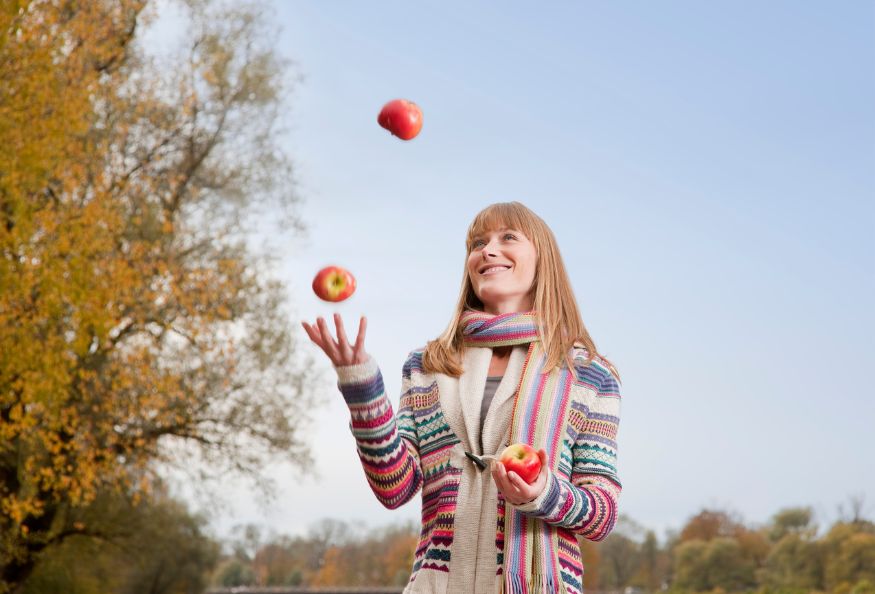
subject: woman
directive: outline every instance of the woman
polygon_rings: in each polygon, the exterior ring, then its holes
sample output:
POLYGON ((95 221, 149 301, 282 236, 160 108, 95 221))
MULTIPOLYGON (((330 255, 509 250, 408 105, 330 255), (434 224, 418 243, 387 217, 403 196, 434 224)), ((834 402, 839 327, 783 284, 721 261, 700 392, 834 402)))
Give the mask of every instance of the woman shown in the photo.
POLYGON ((351 411, 351 429, 366 476, 378 500, 391 510, 411 500, 422 488, 422 530, 406 593, 582 592, 583 569, 576 537, 600 541, 613 529, 621 486, 616 473, 616 434, 619 421, 619 384, 616 370, 598 352, 583 324, 552 232, 538 216, 518 202, 493 204, 477 214, 468 231, 466 267, 456 312, 443 336, 410 353, 403 368, 400 406, 396 416, 384 391, 380 370, 364 349, 366 319, 362 316, 355 344, 349 344, 340 315, 335 315, 336 340, 323 318, 303 326, 311 339, 328 355, 337 370, 340 390, 351 411), (536 447, 543 468, 531 485, 496 462, 488 466, 475 457, 500 454, 506 445, 523 441, 536 447))

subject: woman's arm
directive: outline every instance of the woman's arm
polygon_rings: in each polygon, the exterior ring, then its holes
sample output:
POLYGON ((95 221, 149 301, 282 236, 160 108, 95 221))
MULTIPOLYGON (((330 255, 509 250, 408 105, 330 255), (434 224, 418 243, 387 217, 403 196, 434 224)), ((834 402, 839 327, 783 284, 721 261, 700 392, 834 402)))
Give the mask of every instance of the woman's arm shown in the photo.
POLYGON ((618 501, 621 489, 616 467, 617 452, 616 437, 620 412, 620 397, 619 384, 611 373, 605 372, 600 379, 596 395, 587 405, 588 410, 572 411, 572 424, 578 431, 572 450, 572 465, 570 481, 558 476, 552 472, 548 472, 546 487, 533 501, 516 506, 520 511, 554 525, 564 527, 589 540, 598 541, 604 539, 614 527, 618 514, 618 501))
POLYGON ((301 323, 309 337, 331 361, 338 374, 338 385, 351 413, 350 428, 357 444, 357 448, 367 479, 379 501, 388 508, 394 509, 410 500, 422 486, 423 478, 419 459, 418 438, 409 396, 412 384, 413 352, 404 367, 401 404, 397 420, 385 392, 382 376, 375 362, 365 351, 366 318, 362 315, 355 343, 351 344, 347 338, 341 316, 335 313, 336 339, 332 334, 323 318, 319 317, 315 324, 301 323))
POLYGON ((371 358, 361 364, 336 367, 338 375, 338 386, 351 412, 350 429, 356 441, 358 454, 370 486, 381 504, 390 509, 399 507, 414 497, 422 486, 423 480, 418 448, 418 437, 411 404, 411 353, 402 375, 402 394, 397 417, 393 412, 391 404, 385 393, 382 375, 375 361, 371 358))

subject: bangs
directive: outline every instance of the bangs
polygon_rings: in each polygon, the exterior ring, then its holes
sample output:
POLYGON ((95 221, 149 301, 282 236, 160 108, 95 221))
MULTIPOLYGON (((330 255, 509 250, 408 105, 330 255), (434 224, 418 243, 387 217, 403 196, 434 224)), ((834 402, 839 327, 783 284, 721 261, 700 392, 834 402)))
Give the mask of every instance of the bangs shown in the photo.
POLYGON ((535 215, 520 203, 497 203, 489 206, 479 213, 469 227, 466 239, 466 249, 470 253, 474 239, 488 233, 502 229, 514 229, 520 231, 531 241, 536 242, 534 230, 535 224, 535 215))

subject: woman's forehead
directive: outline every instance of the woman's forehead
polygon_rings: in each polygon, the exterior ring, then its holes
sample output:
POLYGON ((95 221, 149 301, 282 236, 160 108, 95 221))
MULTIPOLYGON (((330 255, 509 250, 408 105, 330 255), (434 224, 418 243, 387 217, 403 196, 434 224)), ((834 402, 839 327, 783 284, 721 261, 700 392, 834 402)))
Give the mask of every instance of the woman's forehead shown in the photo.
POLYGON ((518 217, 510 217, 504 216, 500 213, 487 213, 475 220, 470 230, 469 237, 473 237, 492 232, 496 232, 508 230, 516 230, 524 233, 527 231, 526 226, 522 220, 516 220, 518 217))
POLYGON ((475 230, 471 235, 475 237, 491 233, 498 233, 506 231, 519 231, 516 228, 508 226, 502 225, 489 228, 485 228, 479 231, 479 232, 475 230))

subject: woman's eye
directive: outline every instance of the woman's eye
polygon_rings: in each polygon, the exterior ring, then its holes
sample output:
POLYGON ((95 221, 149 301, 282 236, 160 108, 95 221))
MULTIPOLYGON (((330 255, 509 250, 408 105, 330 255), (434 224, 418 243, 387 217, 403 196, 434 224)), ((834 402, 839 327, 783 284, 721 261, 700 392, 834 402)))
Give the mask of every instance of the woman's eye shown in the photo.
POLYGON ((476 240, 472 243, 472 247, 478 247, 482 245, 485 245, 485 242, 482 240, 476 240))
POLYGON ((516 239, 515 235, 511 234, 512 233, 508 233, 504 235, 504 239, 508 239, 508 238, 512 239, 516 239))

